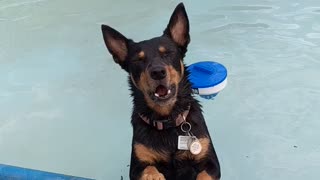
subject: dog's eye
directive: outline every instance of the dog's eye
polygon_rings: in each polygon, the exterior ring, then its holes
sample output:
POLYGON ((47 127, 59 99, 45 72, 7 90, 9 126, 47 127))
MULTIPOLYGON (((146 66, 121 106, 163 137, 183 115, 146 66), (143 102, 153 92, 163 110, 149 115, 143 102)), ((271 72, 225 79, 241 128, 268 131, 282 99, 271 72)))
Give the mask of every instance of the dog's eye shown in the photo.
POLYGON ((166 58, 171 54, 168 52, 163 52, 165 53, 161 53, 161 57, 166 58))
POLYGON ((131 60, 132 62, 136 63, 142 61, 138 58, 135 58, 131 60))
POLYGON ((170 56, 171 53, 168 51, 161 53, 160 54, 162 58, 166 58, 170 56))

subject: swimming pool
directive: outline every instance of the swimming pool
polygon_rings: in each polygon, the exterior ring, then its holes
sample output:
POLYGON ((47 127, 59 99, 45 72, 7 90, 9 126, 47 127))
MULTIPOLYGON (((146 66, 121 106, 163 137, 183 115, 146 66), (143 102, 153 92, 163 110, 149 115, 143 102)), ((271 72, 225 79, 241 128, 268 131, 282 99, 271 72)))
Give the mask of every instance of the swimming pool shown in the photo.
MULTIPOLYGON (((104 23, 112 26, 127 36, 138 41, 160 35, 178 1, 152 1, 142 0, 137 2, 120 0, 65 1, 61 0, 1 0, 0 8, 0 163, 98 179, 128 179, 131 136, 130 116, 131 103, 125 74, 113 61, 105 48, 100 30, 100 24, 104 23)), ((229 72, 227 88, 213 101, 201 99, 206 119, 220 160, 223 180, 282 180, 319 179, 320 155, 319 131, 320 127, 320 20, 320 2, 313 0, 294 2, 287 0, 251 0, 239 1, 233 0, 197 1, 185 0, 185 4, 191 24, 191 41, 185 62, 189 64, 205 60, 213 60, 224 64, 229 72)))

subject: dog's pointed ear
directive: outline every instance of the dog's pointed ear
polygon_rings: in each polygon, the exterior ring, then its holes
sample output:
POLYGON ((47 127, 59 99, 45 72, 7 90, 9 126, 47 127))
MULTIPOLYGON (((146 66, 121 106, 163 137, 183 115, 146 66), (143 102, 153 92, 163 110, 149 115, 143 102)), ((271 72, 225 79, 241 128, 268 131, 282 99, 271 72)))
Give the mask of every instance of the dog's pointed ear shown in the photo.
POLYGON ((164 32, 164 35, 166 35, 170 37, 174 42, 180 46, 185 47, 187 46, 190 41, 189 30, 189 22, 185 8, 182 2, 181 4, 178 4, 173 13, 171 17, 168 25, 164 32))
POLYGON ((112 55, 114 59, 114 61, 122 66, 128 54, 128 39, 123 35, 114 29, 106 25, 102 25, 101 27, 105 44, 108 50, 112 55))

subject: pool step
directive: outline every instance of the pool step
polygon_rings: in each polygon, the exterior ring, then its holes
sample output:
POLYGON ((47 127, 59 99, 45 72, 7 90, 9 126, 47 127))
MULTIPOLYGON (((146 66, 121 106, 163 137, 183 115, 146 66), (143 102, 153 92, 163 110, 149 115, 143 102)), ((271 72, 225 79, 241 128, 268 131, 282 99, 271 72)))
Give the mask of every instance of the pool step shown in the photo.
POLYGON ((94 180, 92 179, 72 176, 60 174, 48 172, 36 170, 24 168, 13 166, 8 165, 0 164, 0 180, 94 180))

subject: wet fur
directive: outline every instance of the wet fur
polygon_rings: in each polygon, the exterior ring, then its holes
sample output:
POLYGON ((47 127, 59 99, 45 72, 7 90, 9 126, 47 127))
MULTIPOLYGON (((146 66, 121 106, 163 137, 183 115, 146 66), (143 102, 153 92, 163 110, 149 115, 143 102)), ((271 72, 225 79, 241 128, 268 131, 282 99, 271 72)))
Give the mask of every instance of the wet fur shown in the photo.
POLYGON ((187 78, 189 74, 185 66, 182 62, 187 50, 187 46, 190 40, 189 35, 189 25, 187 16, 183 4, 178 4, 163 35, 152 39, 136 43, 129 39, 127 39, 120 33, 106 25, 102 26, 103 35, 107 47, 114 59, 129 75, 128 79, 133 99, 133 110, 131 120, 133 131, 132 147, 130 171, 130 179, 134 180, 143 179, 178 180, 214 180, 220 178, 220 169, 219 164, 202 112, 200 104, 192 95, 191 85, 187 78), (141 120, 140 115, 156 120, 169 118, 174 119, 190 107, 190 111, 186 119, 192 126, 192 132, 200 141, 203 147, 203 151, 198 155, 193 155, 187 151, 177 150, 178 135, 184 135, 179 126, 163 130, 159 130, 141 120), (176 84, 176 94, 172 102, 158 103, 149 99, 148 94, 156 85, 148 75, 148 67, 144 64, 151 65, 159 65, 159 63, 165 67, 169 77, 163 80, 166 83, 176 84), (165 51, 170 51, 169 60, 162 56, 165 51))

